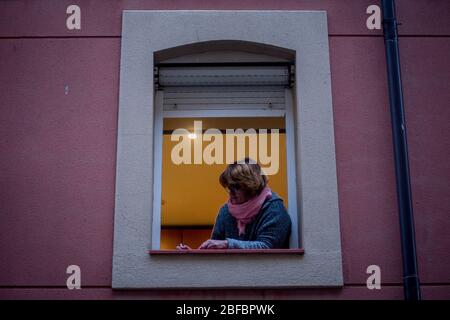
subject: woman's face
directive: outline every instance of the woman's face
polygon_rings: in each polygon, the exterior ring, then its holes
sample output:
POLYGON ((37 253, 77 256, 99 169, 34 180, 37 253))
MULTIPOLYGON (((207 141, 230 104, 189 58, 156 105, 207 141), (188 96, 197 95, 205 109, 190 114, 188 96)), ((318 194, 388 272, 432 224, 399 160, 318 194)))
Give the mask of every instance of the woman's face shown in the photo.
POLYGON ((248 199, 248 197, 244 191, 238 186, 231 186, 227 189, 229 189, 229 192, 231 203, 236 204, 240 204, 246 202, 248 199))

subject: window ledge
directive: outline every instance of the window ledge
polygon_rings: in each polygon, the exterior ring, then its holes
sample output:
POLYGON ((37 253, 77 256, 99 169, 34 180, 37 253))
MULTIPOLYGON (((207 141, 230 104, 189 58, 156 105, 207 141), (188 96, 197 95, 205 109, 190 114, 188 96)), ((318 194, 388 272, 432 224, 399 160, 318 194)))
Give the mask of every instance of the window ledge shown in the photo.
POLYGON ((148 250, 149 255, 190 255, 195 254, 193 255, 224 254, 304 254, 304 249, 194 249, 190 250, 148 250))

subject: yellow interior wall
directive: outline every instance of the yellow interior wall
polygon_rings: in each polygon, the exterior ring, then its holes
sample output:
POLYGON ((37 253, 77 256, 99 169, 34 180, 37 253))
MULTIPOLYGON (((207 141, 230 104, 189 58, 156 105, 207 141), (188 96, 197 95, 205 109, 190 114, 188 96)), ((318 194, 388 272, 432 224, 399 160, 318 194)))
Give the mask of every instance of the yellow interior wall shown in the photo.
POLYGON ((176 249, 176 246, 181 243, 183 239, 181 230, 166 229, 162 229, 161 231, 160 248, 161 250, 170 249, 176 249))
POLYGON ((176 246, 182 243, 187 245, 194 249, 198 248, 203 242, 209 239, 213 229, 210 228, 206 229, 161 229, 161 236, 160 249, 165 250, 176 249, 176 246))
MULTIPOLYGON (((171 160, 171 150, 179 141, 171 141, 171 134, 163 134, 162 185, 162 205, 161 216, 162 226, 180 226, 179 230, 161 230, 161 249, 168 248, 172 249, 182 241, 192 247, 197 247, 204 240, 208 239, 217 214, 220 208, 227 200, 227 193, 219 183, 219 177, 227 165, 226 163, 210 165, 204 164, 187 164, 175 165, 171 160), (190 226, 205 226, 205 230, 197 230, 185 231, 190 226)), ((286 156, 285 134, 280 132, 279 139, 280 146, 279 155, 280 164, 278 174, 269 176, 269 187, 282 197, 287 207, 286 156)), ((246 118, 247 123, 230 120, 218 122, 210 121, 208 125, 203 124, 203 129, 212 128, 237 128, 262 127, 258 119, 253 119, 253 123, 246 118)), ((278 117, 271 123, 263 123, 264 128, 280 128, 283 122, 278 117)), ((172 130, 177 128, 177 124, 172 118, 170 123, 165 121, 163 130, 172 130)), ((192 129, 193 121, 190 128, 184 119, 184 126, 178 126, 178 128, 192 129)), ((202 144, 204 148, 210 143, 206 141, 202 144)), ((246 152, 248 153, 248 146, 246 152)))

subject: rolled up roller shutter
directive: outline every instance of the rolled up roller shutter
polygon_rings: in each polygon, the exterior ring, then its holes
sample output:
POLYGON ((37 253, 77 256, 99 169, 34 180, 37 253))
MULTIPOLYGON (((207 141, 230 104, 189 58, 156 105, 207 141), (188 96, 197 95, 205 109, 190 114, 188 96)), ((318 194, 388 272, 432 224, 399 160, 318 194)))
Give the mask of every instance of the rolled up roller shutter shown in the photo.
POLYGON ((248 66, 242 65, 237 66, 171 66, 159 68, 159 85, 164 87, 173 86, 238 86, 242 85, 247 86, 257 86, 261 85, 268 86, 278 86, 289 85, 289 69, 287 65, 281 65, 277 66, 271 65, 248 66))
POLYGON ((158 87, 164 91, 163 108, 164 112, 187 111, 211 111, 220 112, 220 110, 230 110, 262 111, 266 110, 273 111, 278 110, 279 115, 285 108, 285 88, 290 85, 291 76, 287 65, 270 65, 246 66, 241 65, 237 66, 181 66, 159 67, 157 71, 157 79, 158 87))

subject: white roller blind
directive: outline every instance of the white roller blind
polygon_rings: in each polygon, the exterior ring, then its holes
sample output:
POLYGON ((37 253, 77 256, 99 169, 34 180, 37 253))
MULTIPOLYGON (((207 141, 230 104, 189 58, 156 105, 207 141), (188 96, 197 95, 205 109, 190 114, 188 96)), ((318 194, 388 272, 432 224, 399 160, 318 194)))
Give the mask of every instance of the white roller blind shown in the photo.
POLYGON ((268 66, 260 65, 262 66, 181 66, 159 67, 159 84, 164 87, 171 86, 228 86, 245 85, 249 86, 264 85, 270 86, 275 85, 289 85, 289 71, 288 66, 284 65, 268 66))
POLYGON ((253 86, 219 87, 208 87, 168 87, 164 88, 163 110, 239 110, 285 110, 285 96, 284 87, 278 86, 263 86, 257 87, 253 86))
POLYGON ((289 70, 286 65, 282 66, 202 66, 198 67, 192 66, 184 67, 180 66, 162 67, 158 68, 158 83, 163 92, 163 114, 168 117, 187 116, 229 116, 233 115, 250 116, 283 116, 285 108, 285 89, 289 84, 289 70))

